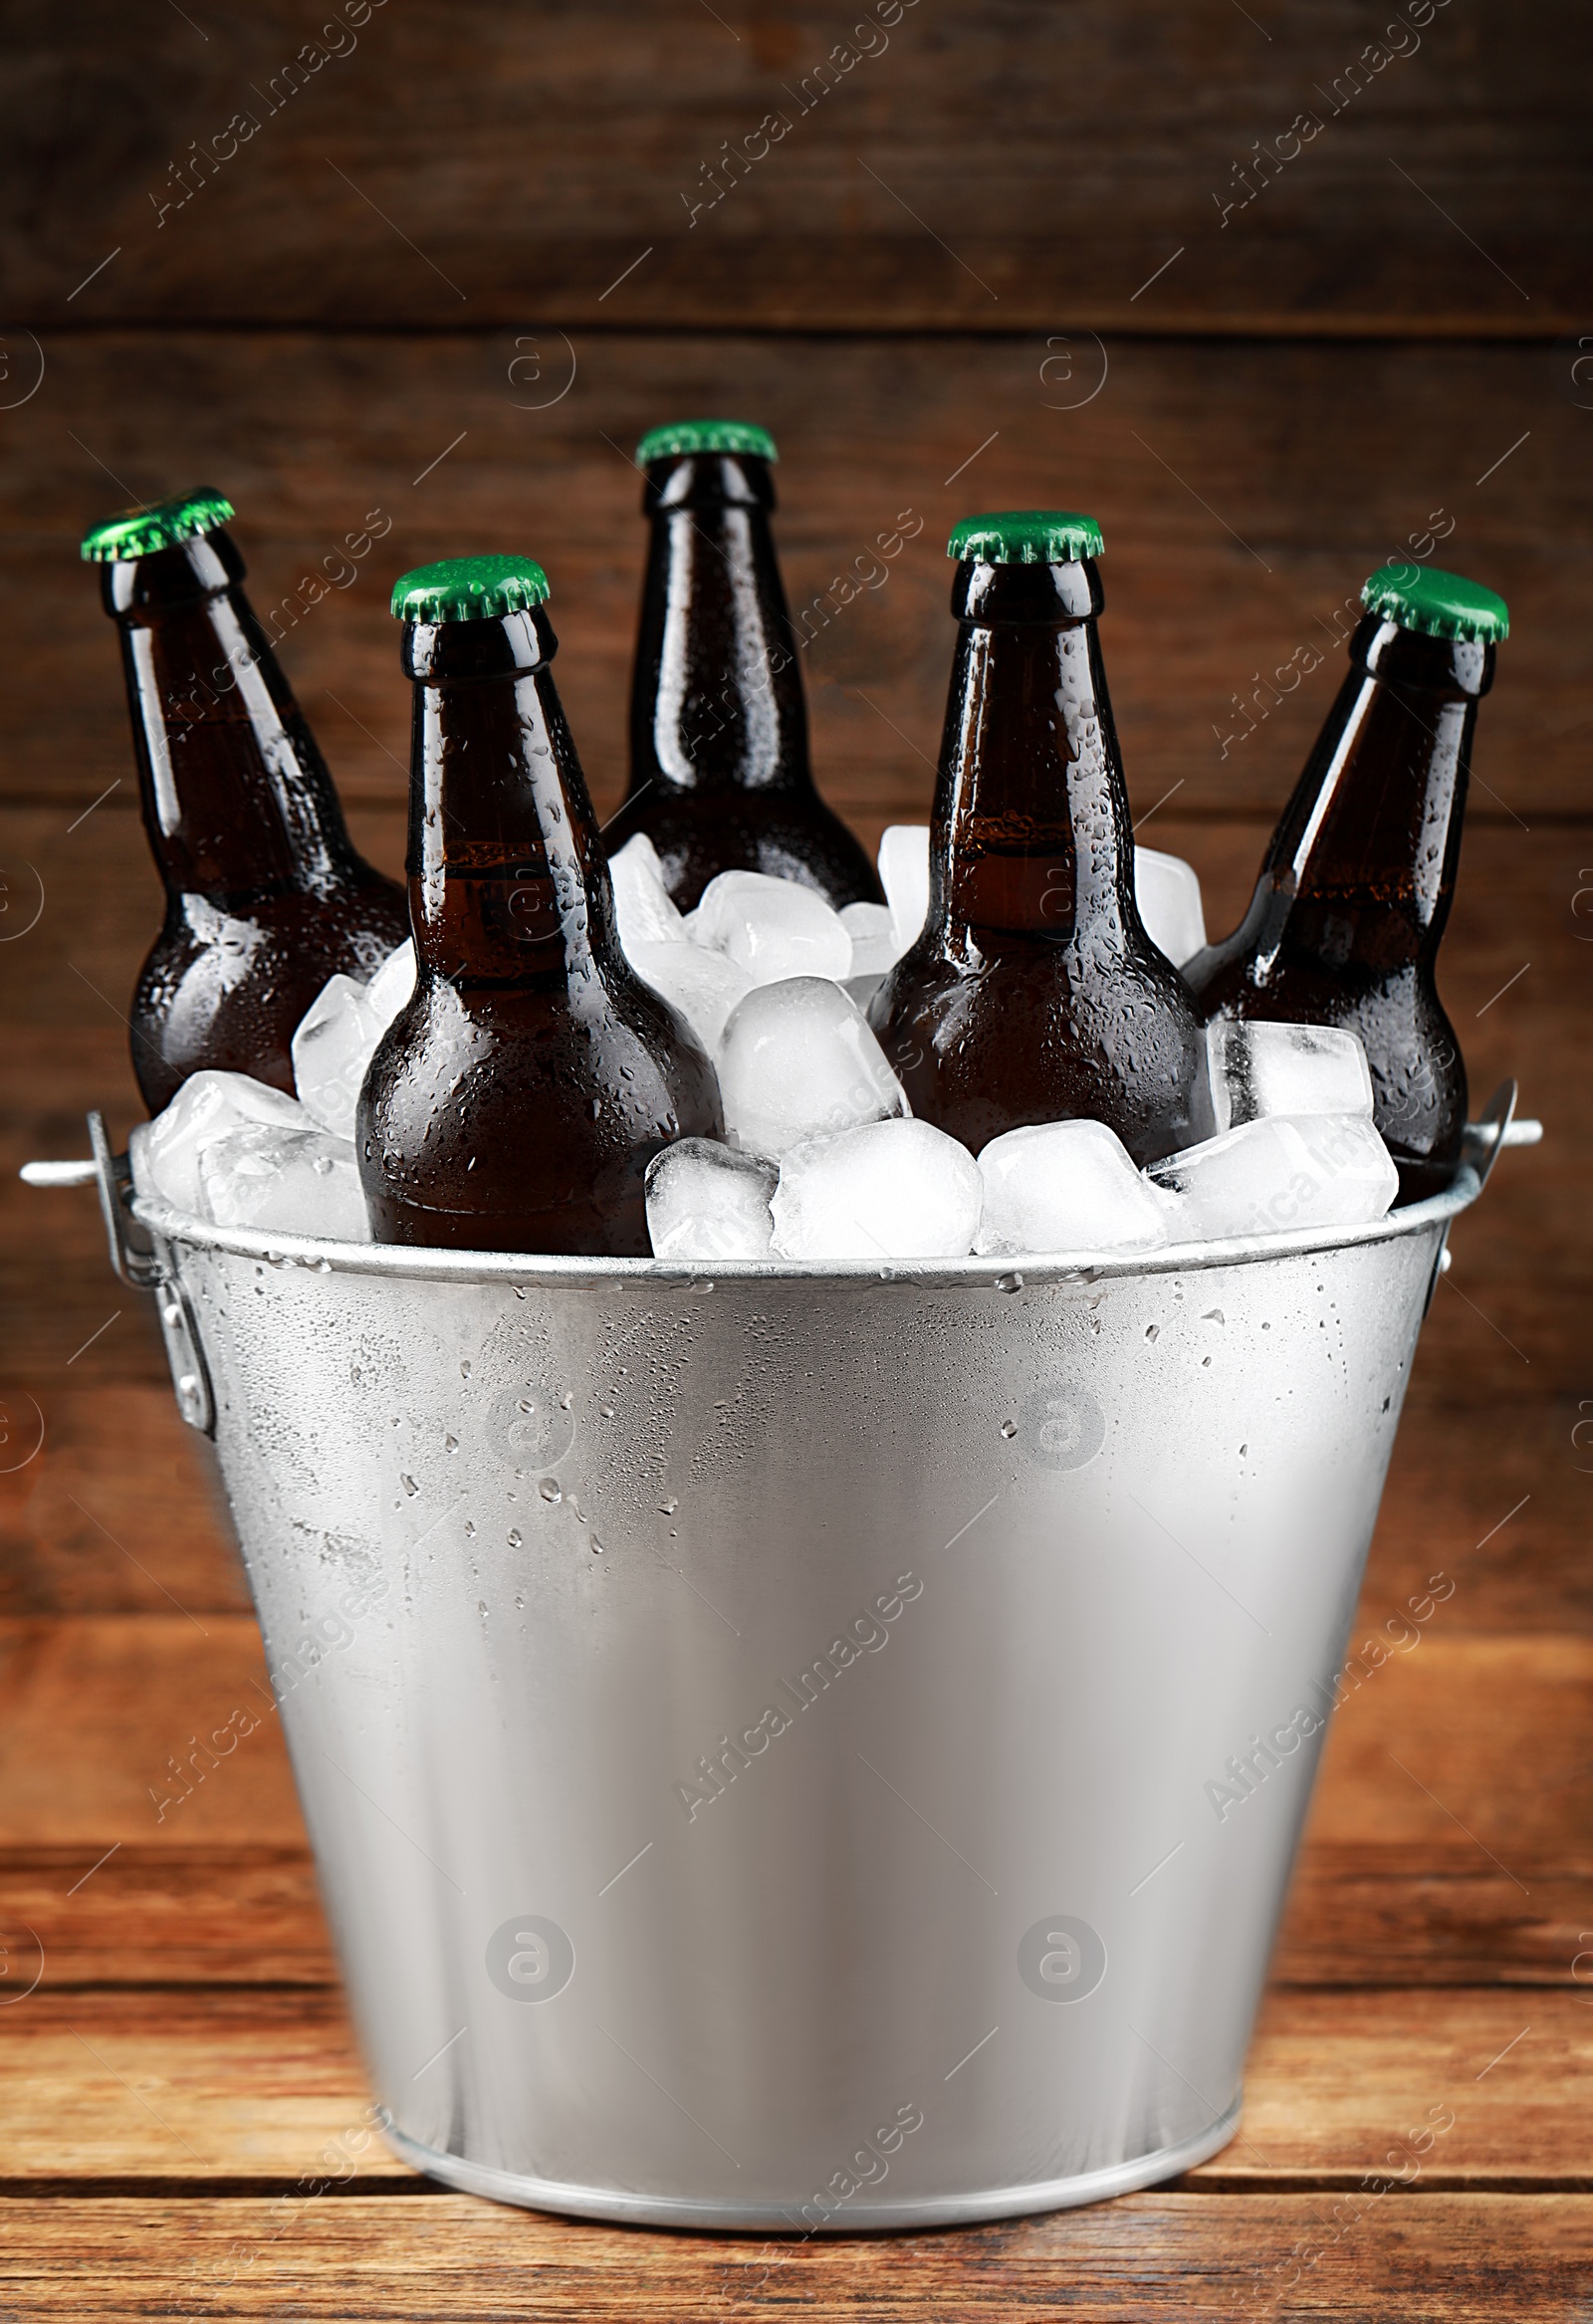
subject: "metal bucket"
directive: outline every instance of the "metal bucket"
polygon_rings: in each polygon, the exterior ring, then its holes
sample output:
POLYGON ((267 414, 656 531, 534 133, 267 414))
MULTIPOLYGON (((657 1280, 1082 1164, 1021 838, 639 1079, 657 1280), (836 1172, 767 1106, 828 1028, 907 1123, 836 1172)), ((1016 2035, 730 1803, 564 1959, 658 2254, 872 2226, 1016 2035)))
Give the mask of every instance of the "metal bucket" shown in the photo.
POLYGON ((1332 1237, 1295 1233, 1127 1261, 722 1267, 709 1276, 651 1262, 514 1259, 337 1245, 219 1230, 140 1200, 141 1259, 98 1122, 103 1197, 117 1263, 156 1286, 185 1416, 214 1433, 321 1878, 370 2070, 396 2152, 435 2179, 510 2203, 619 2220, 797 2232, 935 2225, 1075 2205, 1165 2179, 1215 2152, 1237 2127, 1243 2065, 1422 1319, 1452 1218, 1479 1193, 1484 1163, 1440 1198, 1332 1237))

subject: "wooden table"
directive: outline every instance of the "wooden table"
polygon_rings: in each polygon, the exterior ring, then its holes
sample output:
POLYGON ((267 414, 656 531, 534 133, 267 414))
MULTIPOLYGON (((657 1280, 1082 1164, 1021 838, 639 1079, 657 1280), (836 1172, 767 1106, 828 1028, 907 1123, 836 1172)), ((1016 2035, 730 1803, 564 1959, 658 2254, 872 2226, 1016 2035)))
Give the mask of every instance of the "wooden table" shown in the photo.
POLYGON ((199 0, 152 23, 104 8, 28 35, 9 132, 26 165, 8 333, 0 420, 7 675, 0 710, 7 1058, 0 1671, 0 2317, 980 2316, 1567 2318, 1593 2313, 1593 1598, 1584 1548, 1593 1449, 1585 1174, 1593 856, 1586 782, 1590 391, 1560 338, 1587 323, 1578 11, 1460 0, 1345 99, 1344 70, 1377 28, 1348 9, 1148 8, 921 5, 804 112, 799 96, 843 29, 804 3, 777 21, 755 8, 387 9, 287 99, 279 77, 320 19, 277 3, 233 21, 199 0), (112 1280, 90 1197, 19 1189, 21 1159, 84 1151, 84 1109, 136 1118, 119 1013, 158 909, 136 818, 114 645, 73 543, 108 507, 207 479, 232 494, 257 605, 280 607, 286 658, 370 853, 399 863, 408 713, 384 594, 403 566, 467 549, 528 548, 552 571, 561 686, 603 813, 623 781, 623 701, 640 546, 628 450, 644 423, 706 407, 767 420, 783 444, 781 538, 794 600, 814 607, 807 676, 820 779, 863 834, 926 811, 949 653, 943 536, 968 508, 1059 501, 1097 510, 1107 531, 1105 647, 1142 834, 1197 861, 1214 929, 1233 924, 1272 819, 1336 685, 1346 603, 1371 566, 1435 533, 1438 558, 1503 588, 1516 620, 1482 724, 1463 875, 1443 976, 1479 1099, 1508 1071, 1548 1128, 1461 1225, 1424 1338, 1353 1639, 1360 1643, 1436 1574, 1455 1586, 1337 1714, 1231 2147, 1177 2184, 1089 2210, 937 2235, 799 2243, 611 2230, 492 2208, 417 2182, 376 2145, 242 1581, 200 1443, 177 1420, 146 1303, 112 1280), (157 1813, 167 1756, 245 1704, 262 1723, 180 1809, 157 1813), (777 103, 790 135, 691 226, 677 197, 777 103), (262 116, 251 138, 154 226, 149 189, 244 103, 262 116), (1308 105, 1320 131, 1221 225, 1211 189, 1308 105), (878 532, 923 520, 883 586, 847 601, 840 578, 878 532), (392 524, 345 591, 306 582, 371 510, 392 524))

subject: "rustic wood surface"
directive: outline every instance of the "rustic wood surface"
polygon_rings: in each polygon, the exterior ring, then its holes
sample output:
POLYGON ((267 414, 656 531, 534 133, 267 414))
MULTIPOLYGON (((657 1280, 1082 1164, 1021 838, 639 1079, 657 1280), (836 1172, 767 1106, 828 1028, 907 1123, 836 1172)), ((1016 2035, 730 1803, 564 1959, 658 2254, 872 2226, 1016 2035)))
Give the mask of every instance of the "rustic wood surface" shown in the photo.
POLYGON ((1152 4, 860 0, 855 18, 814 4, 649 7, 641 0, 512 11, 469 0, 440 9, 276 0, 249 9, 126 9, 99 0, 52 24, 14 4, 7 40, 27 61, 8 75, 0 121, 13 164, 6 220, 12 313, 39 326, 101 320, 618 326, 1040 329, 1562 330, 1586 324, 1588 24, 1572 0, 1545 0, 1525 19, 1504 0, 1412 0, 1411 7, 1152 4))
POLYGON ((387 598, 397 574, 431 558, 500 549, 535 554, 550 571, 562 692, 598 804, 618 801, 643 537, 632 451, 645 425, 730 402, 768 422, 780 444, 778 535, 791 595, 813 635, 805 655, 816 765, 829 795, 860 822, 926 812, 951 660, 947 533, 970 510, 1041 503, 1092 509, 1105 529, 1103 646, 1138 813, 1176 786, 1179 812, 1203 817, 1244 810, 1271 821, 1338 685, 1359 586, 1372 567, 1413 550, 1500 588, 1514 621, 1479 728, 1473 815, 1510 826, 1584 813, 1589 639, 1578 577, 1593 552, 1593 412, 1572 401, 1572 353, 1544 345, 1307 345, 1116 338, 1049 352, 1043 340, 573 336, 574 384, 547 409, 522 409, 565 385, 571 358, 555 336, 517 354, 514 335, 115 332, 49 338, 43 383, 0 429, 0 571, 11 646, 0 727, 5 797, 64 808, 63 828, 127 769, 118 659, 77 544, 86 525, 126 502, 220 482, 235 502, 251 590, 349 798, 402 804, 409 710, 387 598))
POLYGON ((0 87, 8 308, 0 320, 0 2316, 1575 2319, 1593 2312, 1593 1492, 1586 1062, 1593 893, 1587 574, 1592 553, 1587 13, 1555 0, 1527 22, 1503 2, 903 0, 886 49, 859 59, 803 111, 802 88, 840 39, 879 45, 811 5, 5 10, 12 68, 0 87), (22 1189, 28 1156, 85 1151, 83 1112, 137 1118, 120 1016, 159 898, 137 821, 114 642, 75 544, 109 508, 205 480, 237 504, 252 589, 349 802, 359 843, 389 869, 401 856, 407 703, 385 605, 406 565, 477 549, 530 549, 554 578, 559 678, 601 813, 623 784, 624 698, 641 551, 635 435, 657 418, 718 408, 766 420, 781 444, 779 537, 794 602, 808 609, 813 752, 826 793, 866 838, 928 807, 949 649, 949 522, 976 507, 1060 501, 1099 513, 1107 532, 1103 636, 1141 836, 1196 861, 1213 930, 1228 927, 1335 683, 1352 597, 1367 570, 1431 537, 1431 557, 1501 587, 1512 605, 1494 696, 1483 706, 1460 895, 1442 963, 1478 1100, 1516 1073, 1548 1142, 1509 1157, 1453 1238, 1398 1441, 1352 1645, 1441 1573, 1455 1585, 1418 1644, 1357 1686, 1335 1719, 1249 2069, 1241 2134, 1175 2186, 1083 2211, 939 2234, 829 2242, 634 2232, 507 2211, 417 2180, 363 2131, 367 2094, 208 1449, 177 1418, 148 1304, 113 1278, 92 1199, 22 1189), (157 1815, 161 1773, 200 1723, 258 1706, 262 1724, 180 1810, 157 1815), (726 144, 776 109, 793 124, 719 203, 688 215, 726 144), (184 201, 172 167, 250 107, 262 125, 184 201), (1242 208, 1234 169, 1307 111, 1322 124, 1242 208), (1431 2108, 1455 2125, 1393 2186, 1387 2157, 1431 2108), (387 524, 344 586, 309 581, 349 535, 387 524), (343 47, 289 100, 279 79, 306 42, 343 47), (877 587, 854 586, 880 533, 911 532, 877 587))

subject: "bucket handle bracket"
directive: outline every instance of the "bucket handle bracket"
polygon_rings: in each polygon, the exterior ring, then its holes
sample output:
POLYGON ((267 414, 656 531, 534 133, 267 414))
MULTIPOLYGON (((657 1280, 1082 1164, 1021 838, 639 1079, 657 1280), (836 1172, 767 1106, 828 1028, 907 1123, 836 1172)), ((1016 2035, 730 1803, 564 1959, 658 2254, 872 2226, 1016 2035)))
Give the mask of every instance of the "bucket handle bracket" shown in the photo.
POLYGON ((192 1309, 166 1245, 134 1221, 127 1204, 131 1178, 127 1158, 114 1154, 103 1115, 92 1110, 87 1117, 98 1190, 112 1265, 117 1277, 129 1286, 153 1291, 180 1417, 205 1436, 215 1435, 215 1398, 192 1309))

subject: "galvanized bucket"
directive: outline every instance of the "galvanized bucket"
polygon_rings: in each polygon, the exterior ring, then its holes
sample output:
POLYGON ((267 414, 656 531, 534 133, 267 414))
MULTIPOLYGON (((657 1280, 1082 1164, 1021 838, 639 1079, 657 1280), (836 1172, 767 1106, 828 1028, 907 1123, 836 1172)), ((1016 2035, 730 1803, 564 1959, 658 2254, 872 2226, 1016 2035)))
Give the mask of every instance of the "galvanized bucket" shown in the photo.
POLYGON ((94 1121, 101 1186, 117 1266, 155 1287, 184 1415, 215 1437, 331 1918, 374 2084, 397 2153, 433 2178, 503 2201, 609 2219, 800 2233, 935 2225, 1075 2205, 1168 2178, 1221 2148, 1239 2121, 1241 2073, 1412 1361, 1451 1219, 1475 1198, 1506 1126, 1503 1107, 1451 1192, 1371 1226, 1110 1260, 684 1269, 643 1261, 535 1260, 317 1243, 219 1229, 136 1200, 94 1121))

